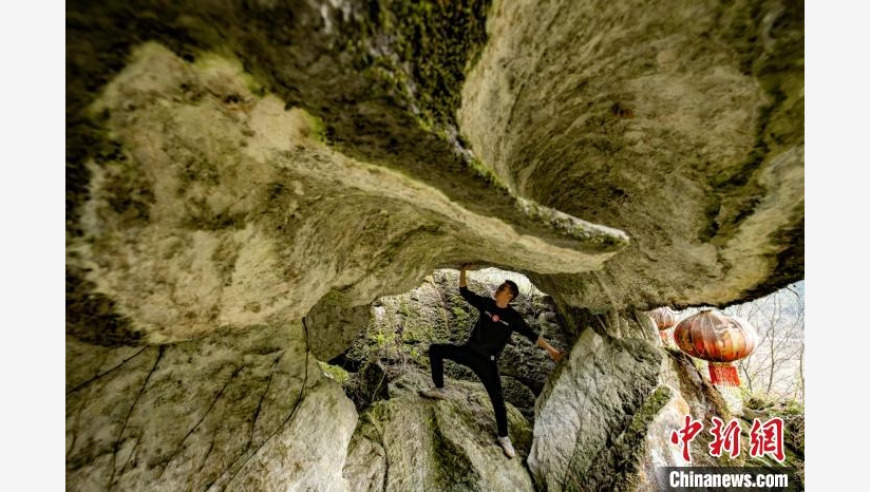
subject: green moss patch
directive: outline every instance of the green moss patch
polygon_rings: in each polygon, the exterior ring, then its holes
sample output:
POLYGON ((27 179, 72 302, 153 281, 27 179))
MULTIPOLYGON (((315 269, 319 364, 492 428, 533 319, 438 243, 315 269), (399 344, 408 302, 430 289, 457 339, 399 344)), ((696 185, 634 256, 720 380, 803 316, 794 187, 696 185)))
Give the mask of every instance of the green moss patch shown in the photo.
POLYGON ((332 365, 321 361, 317 361, 324 375, 340 383, 343 383, 349 380, 350 377, 348 372, 342 368, 338 366, 332 365))
MULTIPOLYGON (((479 56, 487 39, 486 28, 486 15, 491 2, 487 0, 427 1, 421 2, 401 0, 380 2, 380 18, 386 31, 395 34, 394 49, 402 64, 407 66, 415 87, 415 99, 424 113, 424 121, 455 126, 455 112, 461 104, 461 88, 467 69, 479 56)), ((391 70, 395 74, 401 70, 391 70)))
POLYGON ((588 470, 583 473, 569 475, 580 481, 572 481, 569 488, 576 486, 578 490, 634 490, 632 480, 640 468, 644 451, 644 443, 649 425, 673 396, 672 390, 667 385, 661 385, 646 398, 641 406, 630 418, 622 433, 607 446, 598 453, 588 470))

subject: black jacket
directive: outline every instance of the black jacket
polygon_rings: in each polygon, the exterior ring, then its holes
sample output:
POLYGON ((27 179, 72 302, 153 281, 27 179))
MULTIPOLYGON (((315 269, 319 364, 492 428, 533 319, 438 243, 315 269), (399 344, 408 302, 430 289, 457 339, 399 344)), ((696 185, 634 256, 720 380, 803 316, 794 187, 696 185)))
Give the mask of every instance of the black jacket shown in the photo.
POLYGON ((540 336, 536 331, 526 324, 521 315, 510 306, 503 308, 498 307, 494 299, 480 296, 472 292, 466 287, 460 287, 460 293, 462 297, 479 311, 480 315, 465 345, 486 356, 494 356, 498 358, 514 331, 519 332, 535 344, 540 336))

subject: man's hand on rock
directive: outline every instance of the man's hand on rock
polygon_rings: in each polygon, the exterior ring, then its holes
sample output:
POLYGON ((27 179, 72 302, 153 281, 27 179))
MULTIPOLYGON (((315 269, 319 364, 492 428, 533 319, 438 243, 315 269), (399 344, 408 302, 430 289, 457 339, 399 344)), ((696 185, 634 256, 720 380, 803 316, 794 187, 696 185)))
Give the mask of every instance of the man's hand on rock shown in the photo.
POLYGON ((556 362, 558 362, 564 357, 565 353, 551 346, 548 350, 548 352, 552 360, 556 362))

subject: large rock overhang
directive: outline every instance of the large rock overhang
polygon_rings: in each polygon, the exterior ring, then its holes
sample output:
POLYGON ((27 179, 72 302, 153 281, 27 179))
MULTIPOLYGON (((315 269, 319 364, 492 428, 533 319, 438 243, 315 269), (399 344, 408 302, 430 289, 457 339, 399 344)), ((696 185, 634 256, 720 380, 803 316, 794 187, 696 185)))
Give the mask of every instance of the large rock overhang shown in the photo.
POLYGON ((585 307, 728 304, 756 297, 803 278, 804 156, 803 105, 803 2, 758 1, 718 2, 669 2, 665 5, 629 2, 500 2, 490 16, 490 39, 464 85, 458 123, 477 154, 517 193, 561 211, 626 230, 633 242, 598 272, 561 275, 528 273, 535 284, 567 303, 585 307))
POLYGON ((423 2, 296 2, 287 6, 142 2, 95 7, 70 4, 67 17, 67 223, 68 333, 95 343, 169 342, 199 337, 215 329, 270 325, 300 319, 323 299, 347 309, 413 287, 432 269, 470 261, 521 271, 560 302, 589 308, 732 303, 766 292, 803 277, 803 10, 777 2, 696 3, 678 9, 616 2, 588 4, 523 2, 423 2))

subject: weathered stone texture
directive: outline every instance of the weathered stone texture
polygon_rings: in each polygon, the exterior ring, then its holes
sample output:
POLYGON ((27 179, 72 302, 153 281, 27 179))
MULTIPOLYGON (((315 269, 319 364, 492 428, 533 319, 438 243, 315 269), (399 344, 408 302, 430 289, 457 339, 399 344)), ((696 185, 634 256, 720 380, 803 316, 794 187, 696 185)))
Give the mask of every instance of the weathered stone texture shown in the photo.
POLYGON ((340 473, 357 416, 352 403, 344 395, 339 385, 322 376, 314 357, 307 353, 302 326, 250 329, 243 334, 219 333, 198 341, 164 345, 107 348, 67 339, 67 485, 69 490, 177 491, 182 490, 348 490, 340 473))
MULTIPOLYGON (((757 297, 803 277, 803 3, 789 0, 675 1, 425 1, 157 2, 71 2, 67 7, 67 266, 67 486, 71 490, 426 490, 429 485, 475 490, 530 490, 533 479, 548 490, 651 487, 650 464, 672 462, 661 442, 650 440, 687 407, 708 417, 722 411, 721 402, 685 361, 661 351, 658 336, 639 310, 660 305, 728 304, 757 297), (537 392, 533 438, 517 436, 532 473, 518 459, 506 464, 487 436, 491 409, 471 382, 462 401, 433 403, 412 398, 413 381, 367 400, 361 420, 336 382, 322 377, 317 363, 344 353, 361 331, 375 299, 408 291, 436 270, 468 262, 522 272, 551 297, 564 321, 572 355, 552 372, 520 345, 508 350, 511 399, 524 405, 537 392)), ((406 337, 428 331, 446 338, 463 313, 435 306, 433 286, 420 290, 424 315, 406 337)), ((510 408, 515 430, 529 428, 519 411, 510 408)))

